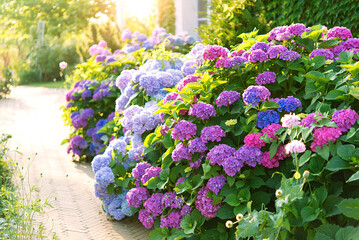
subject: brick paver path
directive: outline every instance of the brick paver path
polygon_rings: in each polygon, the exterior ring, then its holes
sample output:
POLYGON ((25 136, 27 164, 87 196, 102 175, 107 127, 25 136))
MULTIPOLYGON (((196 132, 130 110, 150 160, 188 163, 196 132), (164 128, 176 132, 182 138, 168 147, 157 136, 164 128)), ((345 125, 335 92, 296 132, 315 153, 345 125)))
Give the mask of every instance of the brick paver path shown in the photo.
POLYGON ((71 161, 71 156, 67 155, 65 146, 60 146, 61 141, 68 136, 69 129, 63 126, 62 113, 60 106, 65 104, 65 89, 52 89, 37 87, 31 87, 19 86, 14 89, 8 99, 0 100, 0 133, 6 133, 14 135, 10 143, 12 147, 18 146, 24 157, 32 157, 33 161, 29 169, 29 177, 31 185, 39 182, 40 195, 43 200, 50 196, 50 202, 54 208, 46 208, 48 220, 43 217, 37 220, 46 222, 46 229, 56 233, 60 240, 110 240, 114 239, 143 240, 148 239, 148 232, 138 221, 129 219, 121 221, 108 221, 102 210, 101 201, 93 195, 93 187, 94 179, 90 164, 80 164, 71 161))

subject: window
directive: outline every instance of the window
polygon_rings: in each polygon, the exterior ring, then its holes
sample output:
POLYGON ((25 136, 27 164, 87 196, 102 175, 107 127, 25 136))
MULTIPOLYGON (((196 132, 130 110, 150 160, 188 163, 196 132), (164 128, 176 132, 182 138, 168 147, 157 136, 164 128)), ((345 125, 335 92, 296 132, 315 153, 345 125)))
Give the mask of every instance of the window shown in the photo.
POLYGON ((198 27, 202 26, 200 25, 205 25, 209 23, 210 19, 210 0, 197 0, 198 2, 198 27))

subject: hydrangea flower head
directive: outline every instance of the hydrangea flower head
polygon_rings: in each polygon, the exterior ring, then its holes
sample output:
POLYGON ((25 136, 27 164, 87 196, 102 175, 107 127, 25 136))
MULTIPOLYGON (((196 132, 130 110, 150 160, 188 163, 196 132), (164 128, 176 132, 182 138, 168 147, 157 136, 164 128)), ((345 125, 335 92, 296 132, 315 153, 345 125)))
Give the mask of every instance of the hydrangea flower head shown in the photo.
POLYGON ((182 216, 180 211, 172 211, 166 216, 161 216, 161 219, 160 228, 166 227, 169 228, 176 228, 181 229, 180 224, 182 220, 182 216))
POLYGON ((213 177, 208 180, 206 187, 216 194, 217 196, 218 194, 222 188, 226 183, 226 177, 222 176, 224 175, 218 175, 220 176, 213 177))
POLYGON ((176 192, 168 192, 166 193, 165 193, 162 199, 162 204, 163 202, 164 207, 168 207, 172 209, 181 209, 184 203, 184 201, 181 197, 177 196, 176 197, 176 192))
POLYGON ((326 39, 329 40, 335 38, 339 38, 343 39, 352 38, 352 36, 351 32, 348 28, 342 27, 335 27, 328 30, 326 39))
POLYGON ((225 132, 219 125, 215 125, 215 126, 204 127, 202 130, 201 135, 201 139, 203 143, 207 143, 209 141, 217 141, 217 142, 221 141, 221 138, 226 136, 225 132))
POLYGON ((313 152, 316 152, 316 148, 317 146, 321 148, 322 148, 322 145, 328 145, 330 140, 332 140, 334 143, 342 134, 341 130, 339 128, 331 127, 322 127, 320 128, 315 129, 313 134, 314 140, 311 145, 311 148, 313 152))
POLYGON ((206 60, 214 60, 221 57, 224 58, 225 58, 228 56, 229 52, 229 50, 221 46, 213 45, 210 45, 206 46, 203 52, 203 59, 206 60))
POLYGON ((188 115, 193 116, 194 116, 203 120, 208 119, 213 116, 216 116, 216 111, 213 106, 213 105, 202 102, 198 102, 198 103, 193 104, 188 113, 188 115))
POLYGON ((258 50, 258 49, 263 51, 266 52, 267 52, 268 48, 269 50, 270 45, 264 42, 256 42, 256 43, 252 45, 250 49, 251 51, 258 50))
POLYGON ((207 157, 210 161, 210 163, 213 167, 215 164, 222 165, 224 161, 224 160, 230 157, 235 153, 235 149, 225 144, 219 144, 214 147, 208 152, 207 157))
POLYGON ((320 113, 311 113, 309 114, 303 119, 302 120, 300 124, 306 127, 310 128, 312 123, 318 123, 318 119, 315 119, 319 117, 319 116, 322 117, 324 116, 320 113))
POLYGON ((267 88, 263 86, 250 86, 244 91, 243 96, 244 103, 247 104, 245 105, 251 104, 254 106, 256 106, 261 102, 266 100, 269 99, 269 98, 271 94, 267 88))
POLYGON ((278 57, 281 53, 289 51, 285 46, 281 45, 273 45, 272 47, 271 45, 267 52, 269 58, 272 59, 278 57))
POLYGON ((262 50, 258 49, 253 51, 249 54, 248 59, 248 61, 252 63, 261 62, 265 62, 263 61, 267 62, 268 60, 268 55, 262 50))
POLYGON ((288 128, 290 128, 296 126, 300 124, 300 117, 296 115, 294 113, 292 114, 286 114, 281 118, 282 126, 288 128))
POLYGON ((280 26, 278 27, 277 27, 273 29, 269 32, 268 41, 272 41, 275 40, 279 41, 282 40, 280 36, 280 34, 285 34, 287 30, 288 27, 286 26, 280 26))
POLYGON ((291 25, 287 28, 287 30, 286 31, 293 35, 301 36, 302 34, 302 33, 306 32, 307 29, 305 25, 300 23, 295 24, 291 25))
POLYGON ((258 113, 257 118, 257 126, 262 129, 268 126, 269 125, 276 123, 279 123, 280 117, 279 113, 277 111, 270 109, 269 110, 263 111, 258 113))
POLYGON ((175 149, 174 149, 172 153, 172 157, 173 161, 178 162, 176 161, 181 161, 183 159, 191 160, 192 156, 192 155, 189 151, 189 149, 182 143, 178 143, 180 144, 177 144, 175 149))
POLYGON ((357 120, 359 117, 359 116, 354 110, 350 109, 341 109, 343 110, 338 110, 333 113, 332 117, 332 121, 336 123, 338 127, 342 132, 346 132, 350 129, 352 125, 354 125, 357 120))
POLYGON ((319 48, 321 49, 314 49, 311 53, 309 57, 312 58, 316 56, 322 55, 325 56, 325 60, 334 60, 334 56, 333 52, 328 49, 323 49, 319 48))
POLYGON ((141 223, 142 223, 145 228, 150 229, 153 227, 156 217, 152 216, 154 215, 149 212, 149 211, 145 209, 141 209, 139 212, 139 216, 138 218, 141 223))
POLYGON ((285 146, 285 150, 287 154, 294 153, 302 153, 306 151, 306 148, 303 142, 301 141, 295 140, 293 140, 285 146))
POLYGON ((288 51, 284 51, 280 53, 279 54, 278 58, 284 61, 293 61, 298 59, 302 57, 300 54, 295 51, 289 50, 288 51))
POLYGON ((276 74, 274 72, 270 71, 265 71, 267 72, 264 72, 260 74, 256 77, 256 83, 259 85, 263 85, 275 82, 276 80, 276 74))
POLYGON ((95 175, 95 179, 98 184, 103 187, 107 187, 109 184, 114 182, 114 174, 111 168, 109 167, 104 167, 97 171, 97 172, 95 175))
POLYGON ((217 107, 227 106, 231 105, 235 102, 240 98, 240 94, 236 91, 230 90, 232 91, 225 91, 221 92, 216 100, 217 107))
POLYGON ((180 140, 190 139, 193 136, 191 135, 196 135, 197 129, 197 128, 196 124, 190 122, 185 120, 181 120, 181 121, 177 123, 173 129, 171 134, 172 138, 180 140))
POLYGON ((249 133, 244 139, 244 141, 245 145, 250 146, 254 146, 260 148, 262 148, 266 143, 261 139, 259 138, 263 136, 263 133, 249 133))
POLYGON ((143 184, 147 183, 147 181, 154 177, 159 177, 161 170, 161 168, 159 167, 150 167, 145 169, 145 172, 141 179, 141 183, 143 184))
POLYGON ((126 195, 126 200, 129 206, 132 206, 136 208, 139 208, 145 200, 146 201, 149 197, 149 193, 147 189, 143 187, 140 187, 136 188, 132 188, 126 195))
POLYGON ((198 153, 205 153, 203 152, 207 151, 207 146, 202 142, 201 137, 200 139, 199 137, 194 139, 189 142, 188 149, 191 154, 193 154, 197 152, 198 153))
POLYGON ((284 110, 288 112, 291 112, 296 110, 296 108, 301 107, 302 107, 301 101, 299 99, 292 96, 290 96, 286 98, 282 98, 276 101, 279 105, 278 111, 281 112, 284 110))
POLYGON ((243 161, 239 161, 236 157, 229 157, 224 160, 222 165, 223 167, 223 169, 227 175, 232 177, 235 176, 236 173, 240 171, 240 169, 244 166, 244 162, 243 161))
POLYGON ((275 134, 277 130, 279 130, 282 126, 280 124, 274 123, 275 124, 271 124, 263 128, 262 131, 263 135, 265 133, 267 133, 268 137, 268 138, 273 139, 278 139, 278 136, 276 135, 275 134))
POLYGON ((238 160, 244 162, 248 165, 254 167, 258 164, 260 164, 263 155, 262 151, 258 148, 254 146, 250 146, 244 145, 241 147, 240 147, 234 155, 238 160))
POLYGON ((160 193, 153 193, 151 197, 146 200, 143 205, 144 205, 145 209, 149 212, 154 216, 156 217, 160 215, 161 215, 162 211, 163 211, 164 205, 162 200, 164 196, 164 194, 160 193))
POLYGON ((106 155, 99 155, 95 156, 91 163, 92 168, 95 174, 96 173, 102 168, 105 167, 109 167, 110 163, 112 159, 110 156, 106 155))
POLYGON ((146 162, 140 162, 142 163, 137 163, 135 167, 136 168, 133 168, 132 172, 132 176, 136 179, 141 180, 142 176, 146 173, 145 172, 146 169, 151 167, 151 164, 150 164, 146 162))
POLYGON ((201 77, 197 76, 189 75, 191 76, 187 76, 187 77, 182 79, 177 85, 177 88, 179 91, 183 89, 188 83, 193 82, 198 82, 198 79, 201 77))
POLYGON ((208 193, 209 189, 208 187, 204 187, 199 190, 195 203, 196 208, 200 211, 202 215, 208 218, 214 218, 216 214, 221 206, 221 202, 220 204, 213 204, 213 199, 207 197, 206 194, 208 193))

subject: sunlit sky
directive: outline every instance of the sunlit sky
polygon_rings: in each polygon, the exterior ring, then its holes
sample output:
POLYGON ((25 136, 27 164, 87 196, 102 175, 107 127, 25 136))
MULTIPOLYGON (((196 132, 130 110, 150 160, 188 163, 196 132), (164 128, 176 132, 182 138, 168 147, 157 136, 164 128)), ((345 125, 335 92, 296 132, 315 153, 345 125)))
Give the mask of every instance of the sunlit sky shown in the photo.
POLYGON ((141 19, 147 18, 152 12, 153 10, 154 0, 121 0, 119 1, 124 1, 126 4, 126 16, 129 17, 133 16, 138 18, 141 19))

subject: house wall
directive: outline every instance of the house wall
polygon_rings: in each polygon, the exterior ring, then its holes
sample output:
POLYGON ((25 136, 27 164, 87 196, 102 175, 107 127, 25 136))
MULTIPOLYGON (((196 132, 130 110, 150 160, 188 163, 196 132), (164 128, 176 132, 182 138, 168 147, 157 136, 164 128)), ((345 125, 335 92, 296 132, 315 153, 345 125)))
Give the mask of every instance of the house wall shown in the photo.
POLYGON ((175 0, 175 5, 176 11, 175 9, 176 21, 176 34, 183 34, 187 33, 194 37, 196 39, 198 39, 198 35, 196 30, 198 27, 198 1, 196 0, 175 0))

